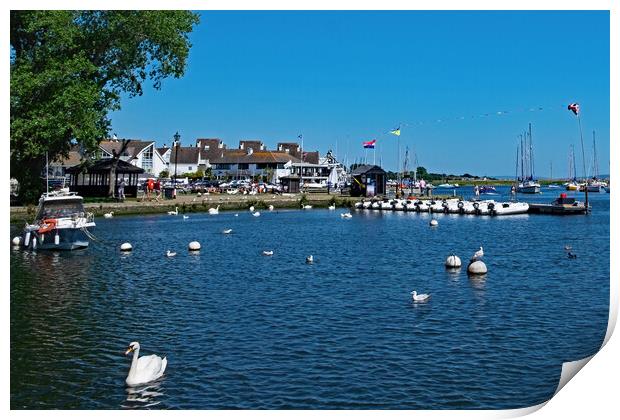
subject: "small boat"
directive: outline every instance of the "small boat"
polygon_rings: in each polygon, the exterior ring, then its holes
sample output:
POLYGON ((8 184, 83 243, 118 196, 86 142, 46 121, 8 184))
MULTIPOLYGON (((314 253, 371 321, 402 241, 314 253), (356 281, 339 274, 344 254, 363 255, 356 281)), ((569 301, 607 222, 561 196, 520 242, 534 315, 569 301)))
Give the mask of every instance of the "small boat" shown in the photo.
POLYGON ((394 200, 393 208, 394 210, 398 210, 400 211, 405 210, 405 200, 394 200))
POLYGON ((498 195, 498 194, 495 187, 491 186, 481 186, 479 189, 480 194, 483 195, 498 195))
POLYGON ((373 203, 372 201, 370 208, 374 210, 378 210, 381 209, 381 202, 379 201, 374 201, 373 203))
POLYGON ((432 213, 443 213, 444 211, 443 201, 439 201, 431 200, 429 204, 429 211, 432 213))
POLYGON ((427 202, 425 201, 419 200, 415 202, 416 210, 416 211, 421 212, 428 212, 429 210, 429 206, 427 202))
POLYGON ((387 199, 384 199, 380 204, 380 209, 383 210, 392 210, 393 208, 393 202, 394 200, 391 201, 387 199))
POLYGON ((45 249, 70 250, 87 247, 89 243, 89 239, 92 235, 87 229, 94 229, 95 225, 93 213, 84 212, 83 198, 66 188, 61 190, 43 194, 40 199, 34 223, 25 226, 22 236, 22 243, 26 248, 35 249, 45 249))
POLYGON ((549 204, 542 204, 534 203, 530 204, 530 207, 529 211, 533 213, 542 213, 563 215, 584 214, 591 210, 591 206, 586 207, 585 203, 578 201, 573 197, 568 197, 566 193, 561 193, 559 197, 549 204))
POLYGON ((407 211, 416 211, 416 206, 415 201, 411 200, 406 200, 404 209, 407 211))
POLYGON ((562 188, 559 185, 555 184, 551 184, 547 185, 547 188, 552 189, 557 189, 562 188))
POLYGON ((371 207, 372 203, 371 201, 366 201, 362 203, 362 208, 365 209, 369 209, 371 207))
POLYGON ((576 181, 572 181, 566 184, 565 183, 566 189, 566 190, 571 191, 578 191, 580 188, 580 183, 579 185, 576 181))
POLYGON ((459 209, 461 214, 474 214, 476 213, 476 209, 474 206, 474 202, 470 201, 466 201, 460 200, 457 205, 459 209))
POLYGON ((449 189, 458 188, 458 184, 454 184, 444 183, 443 184, 439 184, 436 188, 441 189, 449 189))
POLYGON ((495 202, 487 204, 490 211, 490 214, 495 216, 502 215, 506 215, 523 214, 529 212, 529 204, 524 202, 495 202))
POLYGON ((448 199, 450 200, 445 200, 443 204, 444 206, 444 211, 447 213, 456 214, 460 213, 460 209, 458 205, 460 200, 456 199, 448 199))
POLYGON ((474 202, 475 214, 482 215, 490 215, 491 211, 494 207, 496 203, 492 200, 483 200, 485 201, 480 201, 474 202))
POLYGON ((517 191, 518 193, 529 194, 537 194, 541 192, 541 185, 537 182, 534 180, 526 180, 521 182, 520 182, 517 187, 517 191))

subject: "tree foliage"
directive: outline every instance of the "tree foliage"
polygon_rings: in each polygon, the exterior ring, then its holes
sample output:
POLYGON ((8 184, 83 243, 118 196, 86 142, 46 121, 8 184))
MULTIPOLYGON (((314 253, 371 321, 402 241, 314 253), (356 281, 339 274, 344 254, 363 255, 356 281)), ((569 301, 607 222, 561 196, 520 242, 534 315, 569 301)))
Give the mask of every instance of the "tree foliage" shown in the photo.
POLYGON ((67 156, 72 146, 77 145, 86 153, 94 151, 101 140, 107 137, 110 126, 108 112, 120 109, 122 93, 131 97, 142 94, 144 82, 151 81, 155 89, 160 89, 164 79, 171 76, 177 78, 183 75, 191 45, 188 36, 199 20, 197 14, 186 11, 54 11, 11 11, 10 19, 11 123, 11 176, 20 181, 20 192, 23 200, 32 201, 38 196, 41 187, 40 176, 45 164, 45 153, 48 152, 50 161, 67 156))

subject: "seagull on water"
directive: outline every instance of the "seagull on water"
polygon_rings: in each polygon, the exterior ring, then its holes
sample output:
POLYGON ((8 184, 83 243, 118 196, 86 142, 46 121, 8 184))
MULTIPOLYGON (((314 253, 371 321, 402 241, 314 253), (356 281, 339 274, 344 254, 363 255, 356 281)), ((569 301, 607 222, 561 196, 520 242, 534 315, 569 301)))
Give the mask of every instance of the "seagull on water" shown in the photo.
POLYGON ((175 252, 173 252, 169 250, 166 251, 166 256, 168 257, 172 257, 176 256, 177 253, 175 252))
POLYGON ((429 298, 430 300, 430 294, 417 294, 417 292, 415 290, 411 292, 412 298, 413 301, 417 303, 426 302, 429 298))
POLYGON ((306 263, 311 264, 312 264, 314 260, 312 255, 310 255, 306 257, 306 263))
POLYGON ((223 231, 223 234, 228 234, 232 233, 232 229, 227 229, 223 231))
POLYGON ((268 251, 262 251, 262 254, 265 256, 272 256, 274 253, 274 251, 272 250, 268 251))

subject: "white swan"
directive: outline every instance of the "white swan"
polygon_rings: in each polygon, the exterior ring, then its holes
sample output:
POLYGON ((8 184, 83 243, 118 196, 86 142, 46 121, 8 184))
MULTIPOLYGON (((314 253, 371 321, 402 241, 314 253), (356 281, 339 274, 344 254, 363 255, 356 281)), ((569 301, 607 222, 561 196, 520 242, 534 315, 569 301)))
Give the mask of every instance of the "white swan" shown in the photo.
POLYGON ((333 205, 328 206, 328 209, 331 210, 335 210, 336 207, 335 204, 331 204, 333 205))
POLYGON ((302 205, 302 209, 312 209, 312 205, 302 205))
POLYGON ((249 211, 252 212, 256 211, 255 210, 255 208, 253 205, 249 207, 249 211))
POLYGON ((411 292, 413 302, 423 302, 427 301, 430 297, 430 294, 419 294, 419 296, 415 290, 411 292))
POLYGON ((213 215, 215 214, 219 214, 219 205, 215 208, 210 208, 208 209, 208 213, 213 215))
POLYGON ((266 256, 272 256, 274 253, 274 251, 272 250, 268 251, 262 251, 262 254, 266 256))
POLYGON ((112 218, 113 216, 113 211, 112 211, 108 213, 106 213, 104 214, 104 218, 112 218))
POLYGON ((137 342, 132 342, 124 355, 134 352, 130 369, 126 381, 127 385, 134 386, 151 382, 161 377, 163 374, 167 365, 167 361, 166 357, 162 358, 156 355, 152 355, 139 357, 140 344, 137 342))
POLYGON ((232 229, 226 229, 221 233, 225 234, 229 234, 232 233, 232 229))
POLYGON ((175 206, 175 210, 173 211, 168 211, 167 214, 170 215, 178 215, 178 207, 175 206))
POLYGON ((313 257, 314 256, 310 255, 306 257, 306 263, 311 264, 312 264, 314 260, 313 261, 313 257))
POLYGON ((166 255, 168 257, 172 257, 176 256, 177 253, 175 252, 173 252, 169 250, 167 250, 166 255))
POLYGON ((261 216, 260 215, 260 212, 256 211, 257 212, 252 213, 252 216, 257 217, 261 216))
POLYGON ((183 215, 183 219, 189 219, 189 216, 185 215, 183 215))
POLYGON ((481 246, 479 250, 474 253, 476 254, 473 255, 472 259, 477 260, 483 257, 484 256, 483 247, 481 246))
POLYGON ((352 214, 350 213, 341 213, 341 217, 344 218, 352 218, 352 214))
POLYGON ((268 209, 270 210, 268 211, 273 211, 274 210, 274 206, 273 205, 269 205, 268 209))

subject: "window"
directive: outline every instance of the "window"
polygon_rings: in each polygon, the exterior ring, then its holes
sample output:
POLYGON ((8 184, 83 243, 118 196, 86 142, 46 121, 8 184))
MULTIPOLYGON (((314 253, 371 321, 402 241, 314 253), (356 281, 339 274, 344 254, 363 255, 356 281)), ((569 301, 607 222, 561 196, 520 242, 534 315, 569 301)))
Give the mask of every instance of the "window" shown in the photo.
POLYGON ((192 165, 191 167, 190 165, 188 168, 188 171, 192 171, 193 169, 192 165))
POLYGON ((223 164, 219 163, 221 164, 216 164, 215 167, 216 170, 229 170, 230 168, 230 164, 223 164))
POLYGON ((249 169, 249 164, 247 163, 239 163, 238 165, 238 169, 241 170, 245 170, 249 169))

